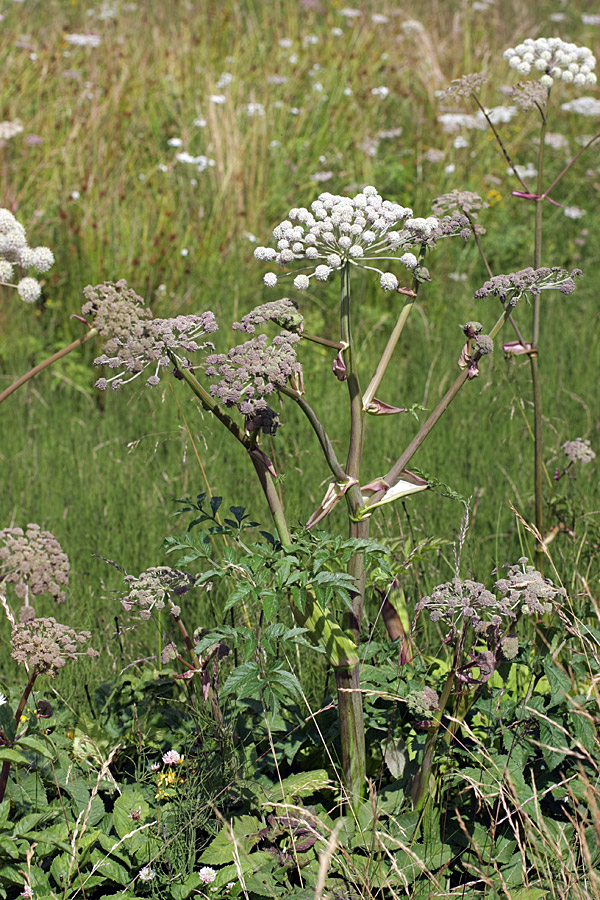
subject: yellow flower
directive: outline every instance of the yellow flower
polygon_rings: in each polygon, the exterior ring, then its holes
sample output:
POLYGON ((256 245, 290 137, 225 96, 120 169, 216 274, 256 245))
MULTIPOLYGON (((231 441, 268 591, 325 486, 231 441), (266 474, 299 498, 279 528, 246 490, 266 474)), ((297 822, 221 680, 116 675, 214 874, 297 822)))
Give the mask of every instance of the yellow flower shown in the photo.
POLYGON ((490 205, 491 206, 502 204, 502 196, 500 192, 496 189, 492 189, 487 192, 486 198, 490 205))

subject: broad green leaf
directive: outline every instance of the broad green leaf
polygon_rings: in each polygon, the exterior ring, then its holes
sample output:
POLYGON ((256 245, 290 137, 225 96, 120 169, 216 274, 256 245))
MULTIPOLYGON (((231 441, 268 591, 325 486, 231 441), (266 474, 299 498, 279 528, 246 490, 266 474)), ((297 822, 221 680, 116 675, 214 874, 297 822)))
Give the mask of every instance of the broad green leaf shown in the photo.
POLYGON ((127 884, 131 879, 130 868, 123 866, 111 858, 106 856, 104 852, 97 849, 92 852, 91 859, 92 864, 95 868, 95 874, 100 875, 121 885, 127 884))
POLYGON ((0 727, 10 742, 14 739, 16 732, 16 728, 15 715, 9 703, 6 703, 0 706, 0 727))
MULTIPOLYGON (((140 789, 135 787, 124 790, 114 803, 113 816, 113 822, 115 830, 119 838, 123 838, 151 819, 149 806, 142 794, 140 789)), ((144 844, 148 841, 142 831, 128 839, 127 843, 131 842, 132 848, 138 846, 141 840, 144 844)))
POLYGON ((16 750, 8 748, 0 748, 0 761, 7 761, 16 764, 29 764, 29 760, 16 750))
POLYGON ((48 759, 54 759, 55 755, 54 751, 46 742, 39 738, 32 735, 26 735, 19 740, 15 746, 20 747, 24 747, 37 753, 48 759))
POLYGON ((571 682, 567 675, 554 663, 550 657, 545 657, 543 664, 544 672, 549 682, 551 693, 551 701, 550 706, 555 706, 564 700, 571 690, 571 682))
MULTIPOLYGON (((223 827, 203 852, 200 861, 202 865, 221 865, 234 862, 233 852, 234 848, 229 827, 223 827)), ((259 840, 259 833, 264 826, 258 818, 251 816, 242 816, 234 820, 233 827, 236 843, 240 851, 245 854, 249 852, 259 840)))
POLYGON ((201 883, 200 879, 197 873, 191 873, 182 883, 172 883, 170 887, 172 900, 186 900, 192 893, 197 894, 196 889, 200 887, 201 883))

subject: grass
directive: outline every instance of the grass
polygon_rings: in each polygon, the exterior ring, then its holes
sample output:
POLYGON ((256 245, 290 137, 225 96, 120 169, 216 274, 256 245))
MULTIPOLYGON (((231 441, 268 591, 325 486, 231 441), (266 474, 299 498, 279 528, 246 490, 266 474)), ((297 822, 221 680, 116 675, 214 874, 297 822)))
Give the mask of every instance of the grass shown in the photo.
MULTIPOLYGON (((495 205, 480 216, 488 231, 484 244, 494 271, 508 271, 529 264, 533 207, 510 198, 511 179, 487 132, 468 132, 469 149, 453 150, 453 137, 440 132, 435 90, 466 70, 488 69, 491 85, 510 81, 499 51, 533 28, 518 3, 512 17, 492 8, 485 15, 428 3, 422 12, 424 31, 411 37, 401 27, 407 15, 392 16, 390 28, 370 24, 367 14, 355 26, 333 9, 326 16, 278 2, 264 22, 264 7, 229 4, 212 11, 209 41, 204 10, 191 8, 179 19, 157 5, 148 7, 147 41, 136 41, 136 16, 123 10, 116 19, 86 18, 83 5, 56 3, 44 6, 43 29, 29 11, 27 47, 14 45, 24 11, 15 3, 4 21, 5 88, 19 82, 20 96, 4 94, 3 116, 22 119, 25 131, 1 148, 5 175, 2 200, 29 227, 30 241, 50 244, 57 256, 39 310, 19 308, 12 294, 5 297, 0 355, 3 384, 81 331, 68 316, 79 311, 83 285, 124 276, 158 312, 171 313, 212 308, 222 320, 219 347, 228 347, 227 323, 267 296, 246 230, 263 242, 290 205, 309 203, 321 188, 310 176, 319 169, 333 171, 323 189, 342 192, 368 180, 425 215, 432 198, 456 186, 488 195, 495 205), (93 26, 103 36, 100 49, 69 47, 63 33, 88 31, 93 26), (173 158, 179 149, 213 158, 216 165, 199 174, 173 158), (377 155, 364 153, 365 142, 389 128, 402 129, 402 137, 379 138, 377 155), (268 108, 265 117, 247 115, 244 105, 260 101, 268 108), (428 163, 424 154, 433 147, 445 151, 443 163, 428 163), (223 105, 208 102, 205 95, 221 90, 228 98, 223 105), (391 90, 386 100, 370 95, 380 83, 391 90), (233 74, 231 86, 215 88, 224 70, 233 74), (44 143, 28 147, 25 135, 39 134, 44 143), (269 74, 287 77, 285 84, 268 84, 269 74), (285 36, 294 42, 292 51, 277 44, 285 36), (171 137, 181 137, 182 149, 167 146, 171 137), (344 39, 330 33, 333 25, 344 29, 344 39), (191 124, 203 116, 206 128, 191 124), (318 79, 324 91, 310 90, 318 79)), ((90 554, 108 556, 134 572, 157 561, 163 536, 178 525, 169 518, 173 498, 210 488, 266 520, 267 512, 247 478, 247 463, 177 387, 98 398, 89 364, 98 349, 89 346, 10 398, 2 411, 3 522, 39 521, 56 531, 75 564, 77 617, 91 622, 116 576, 90 554)), ((468 564, 475 571, 485 559, 501 565, 520 550, 510 502, 527 517, 531 513, 529 373, 524 363, 504 361, 498 348, 492 361, 465 390, 414 463, 475 501, 468 564)), ((489 324, 498 313, 489 301, 472 301, 472 292, 486 277, 473 245, 439 249, 432 264, 433 283, 422 290, 419 314, 409 321, 403 343, 379 393, 390 402, 432 408, 452 379, 460 346, 459 323, 476 317, 489 324)), ((572 297, 548 296, 541 362, 545 395, 546 455, 550 473, 563 440, 593 433, 600 357, 593 273, 572 297)), ((548 263, 595 270, 599 255, 590 236, 597 213, 596 187, 571 174, 564 180, 560 200, 587 208, 587 219, 568 221, 556 207, 547 207, 545 249, 548 263)), ((285 410, 285 427, 273 448, 290 507, 303 522, 320 500, 328 474, 292 410, 285 410)), ((393 319, 389 299, 365 282, 360 300, 359 360, 366 379, 393 319)), ((344 419, 328 373, 331 361, 321 349, 305 350, 306 392, 338 440, 344 441, 344 419)), ((419 532, 452 538, 463 514, 456 504, 429 494, 409 503, 412 526, 419 532)), ((376 444, 366 462, 373 478, 417 426, 411 416, 367 423, 376 444)), ((335 337, 335 288, 302 298, 308 329, 335 337)), ((522 115, 501 130, 520 162, 533 160, 531 115, 522 115)), ((577 498, 586 497, 590 525, 598 505, 597 480, 583 469, 575 487, 577 498)), ((564 114, 553 122, 574 146, 582 118, 564 114)), ((552 5, 537 4, 534 27, 543 34, 552 5)), ((570 8, 570 35, 583 42, 589 37, 570 8)), ((549 179, 563 167, 563 154, 548 152, 549 179)), ((407 527, 403 516, 376 525, 383 530, 407 527)), ((492 85, 484 96, 491 105, 503 100, 492 85)), ((573 550, 561 536, 559 555, 570 557, 573 550)))
MULTIPOLYGON (((25 307, 11 290, 0 293, 0 389, 82 332, 77 319, 85 285, 123 278, 162 316, 213 309, 221 324, 214 343, 223 351, 233 342, 228 323, 275 295, 262 286, 263 267, 251 257, 292 206, 308 205, 322 190, 347 194, 370 182, 383 194, 427 216, 434 198, 455 188, 476 191, 491 203, 478 219, 488 231, 482 241, 495 274, 531 265, 534 204, 510 196, 516 184, 488 131, 461 131, 469 146, 462 148, 441 128, 436 92, 464 73, 485 70, 490 80, 480 96, 488 107, 508 103, 501 86, 515 83, 501 52, 529 35, 555 34, 593 48, 597 29, 580 20, 586 5, 570 3, 559 26, 554 3, 498 3, 482 10, 458 1, 396 8, 367 3, 353 20, 336 5, 286 3, 144 4, 142 14, 121 3, 105 18, 82 2, 31 2, 6 7, 0 35, 0 119, 22 121, 24 131, 0 146, 0 207, 9 207, 28 230, 29 241, 51 246, 58 260, 45 279, 43 299, 35 308, 25 307), (95 31, 102 39, 98 48, 70 46, 65 35, 95 31), (210 159, 204 171, 175 159, 181 151, 210 159), (371 13, 388 14, 388 24, 374 23, 371 13), (407 25, 417 13, 423 28, 407 25), (384 85, 387 98, 371 93, 384 85)), ((269 528, 269 513, 244 453, 173 378, 151 391, 142 386, 106 396, 95 390, 92 361, 101 346, 93 341, 17 391, 0 408, 0 528, 35 521, 58 537, 72 564, 68 602, 58 617, 79 629, 90 628, 103 655, 61 675, 55 687, 78 710, 86 705, 85 691, 156 650, 157 628, 132 629, 118 602, 123 580, 108 558, 132 573, 170 561, 161 545, 166 536, 182 533, 175 499, 207 491, 247 510, 269 528)), ((552 484, 563 442, 581 436, 597 449, 600 354, 597 302, 600 174, 594 145, 552 195, 564 205, 585 208, 584 219, 567 218, 559 207, 545 204, 543 264, 584 269, 574 295, 544 294, 540 365, 543 384, 547 494, 567 528, 550 545, 556 572, 571 594, 573 629, 593 620, 600 539, 600 486, 593 463, 552 484)), ((499 337, 478 378, 467 384, 413 463, 471 501, 471 525, 462 555, 462 576, 480 579, 522 555, 533 556, 533 537, 513 512, 533 520, 531 374, 526 359, 504 360, 499 337)), ((472 299, 487 276, 474 244, 456 240, 441 245, 428 259, 433 282, 424 286, 378 395, 388 403, 432 409, 456 376, 464 321, 478 319, 488 331, 500 312, 493 301, 472 299)), ((373 518, 372 537, 438 541, 403 584, 408 610, 436 584, 454 576, 453 543, 462 525, 464 506, 431 490, 373 518)), ((330 475, 296 408, 283 404, 283 427, 269 448, 292 525, 305 522, 322 500, 330 475)), ((358 361, 364 388, 395 320, 397 302, 369 280, 356 279, 352 293, 358 304, 358 361)), ((347 441, 346 393, 331 375, 332 353, 311 344, 303 348, 306 395, 341 448, 347 441)), ((571 883, 580 869, 573 842, 546 828, 533 811, 522 817, 529 845, 521 848, 522 863, 547 872, 562 858, 571 883)), ((369 479, 382 474, 419 427, 409 414, 368 420, 365 471, 369 479)), ((338 296, 332 284, 299 296, 289 283, 290 296, 300 301, 308 331, 336 341, 338 296)), ((552 93, 551 132, 563 134, 573 154, 582 132, 593 132, 595 120, 559 111, 578 89, 560 84, 552 93)), ((518 163, 536 162, 535 116, 524 112, 498 128, 518 163)), ((324 667, 300 653, 296 660, 309 703, 316 708, 326 692, 324 667)), ((187 609, 191 627, 216 626, 224 594, 217 593, 187 609)), ((498 791, 482 799, 483 821, 499 822, 501 804, 517 803, 514 786, 497 779, 498 791)), ((474 876, 497 888, 503 872, 488 864, 481 831, 474 876)), ((3 685, 15 680, 7 623, 1 624, 3 685)), ((548 183, 561 171, 569 154, 549 147, 545 158, 548 183)), ((592 825, 579 818, 575 824, 584 856, 592 825)), ((428 651, 440 644, 437 630, 419 632, 428 651)), ((598 789, 586 777, 581 781, 592 808, 598 789)), ((516 316, 527 333, 531 312, 523 303, 516 316)), ((333 512, 327 528, 345 530, 341 513, 333 512)), ((464 739, 476 757, 480 731, 464 739)), ((532 631, 530 640, 544 654, 543 636, 532 631)), ((379 605, 373 596, 366 614, 372 623, 379 605)), ((39 613, 53 615, 50 600, 39 601, 39 613)), ((468 756, 462 747, 454 762, 459 769, 468 756)), ((572 896, 598 896, 577 885, 572 896)), ((336 855, 334 838, 324 857, 336 855)))

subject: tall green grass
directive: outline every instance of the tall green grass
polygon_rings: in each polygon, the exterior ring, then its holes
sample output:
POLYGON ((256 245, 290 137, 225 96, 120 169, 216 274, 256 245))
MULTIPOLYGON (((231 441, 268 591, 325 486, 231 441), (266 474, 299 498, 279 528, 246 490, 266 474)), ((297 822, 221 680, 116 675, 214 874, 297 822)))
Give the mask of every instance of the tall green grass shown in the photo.
MULTIPOLYGON (((468 131, 469 148, 453 149, 454 136, 441 133, 435 91, 464 72, 486 70, 491 80, 481 95, 489 107, 505 102, 498 86, 515 82, 501 57, 503 49, 525 37, 552 33, 593 46, 595 33, 581 24, 579 6, 571 4, 560 27, 549 20, 555 5, 541 1, 528 13, 518 1, 481 12, 461 4, 428 2, 417 9, 424 31, 410 36, 401 27, 415 13, 366 5, 352 25, 335 5, 325 10, 291 3, 145 4, 134 12, 121 5, 116 18, 98 19, 98 7, 57 1, 9 5, 0 33, 2 118, 21 120, 25 131, 0 148, 0 200, 27 226, 30 242, 52 246, 57 258, 38 309, 24 308, 10 291, 0 295, 0 387, 77 335, 83 286, 124 277, 160 314, 214 310, 222 324, 215 343, 224 350, 233 339, 227 324, 267 297, 248 231, 262 243, 291 206, 308 205, 322 189, 340 194, 372 181, 382 193, 427 215, 433 198, 455 187, 477 191, 494 204, 479 217, 488 232, 483 241, 495 273, 530 265, 533 206, 509 196, 516 183, 487 132, 468 131), (97 49, 70 47, 63 35, 94 30, 103 38, 97 49), (174 159, 179 150, 208 156, 215 164, 202 173, 174 159), (363 148, 380 133, 402 128, 400 137, 380 137, 374 157, 363 148), (263 103, 265 117, 247 115, 248 103, 263 103), (388 25, 375 25, 369 17, 375 11, 389 14, 388 25), (230 88, 215 87, 224 71, 234 75, 230 88), (444 150, 443 162, 428 162, 430 149, 444 150), (383 84, 391 91, 385 100, 370 93, 383 84), (333 176, 323 184, 311 177, 326 170, 333 176), (220 92, 228 97, 222 106, 207 99, 220 92), (292 50, 278 46, 283 37, 293 40, 292 50), (268 84, 276 74, 288 78, 284 84, 268 84), (31 133, 43 138, 41 144, 26 143, 31 133), (313 34, 319 43, 302 45, 313 34), (192 124, 201 115, 207 127, 192 124)), ((210 489, 268 524, 268 511, 252 482, 248 461, 175 382, 152 392, 144 388, 98 398, 91 363, 98 349, 89 345, 14 394, 0 409, 0 526, 35 521, 56 533, 74 565, 67 617, 74 625, 100 628, 109 651, 88 675, 94 679, 120 667, 119 639, 148 654, 147 637, 127 632, 115 637, 120 574, 93 554, 109 558, 134 573, 165 560, 161 540, 179 527, 173 499, 210 489)), ((509 504, 530 518, 532 506, 529 370, 524 362, 504 362, 499 344, 493 357, 461 394, 414 462, 472 501, 472 528, 463 559, 464 570, 487 571, 528 551, 509 504)), ((549 477, 565 440, 597 433, 600 356, 597 304, 598 167, 594 150, 563 180, 558 200, 587 209, 584 220, 568 220, 557 207, 546 210, 544 263, 590 271, 573 296, 546 295, 541 359, 549 477)), ((471 297, 487 276, 473 244, 441 246, 430 259, 433 282, 425 286, 379 394, 388 402, 432 408, 453 379, 462 342, 459 325, 470 319, 493 323, 499 309, 471 297)), ((288 508, 303 523, 321 500, 329 474, 295 410, 284 406, 282 428, 272 447, 288 508)), ((592 465, 558 487, 574 496, 575 536, 558 535, 552 550, 566 584, 577 594, 576 562, 587 575, 591 557, 581 542, 597 528, 600 493, 592 465)), ((463 516, 461 505, 430 492, 375 520, 374 533, 454 538, 463 516)), ((346 440, 345 393, 330 373, 332 359, 318 347, 302 348, 307 395, 338 441, 346 440)), ((365 281, 359 298, 359 363, 368 381, 398 304, 365 281)), ((368 422, 366 470, 374 478, 418 427, 409 415, 368 422)), ((333 286, 300 297, 309 331, 335 338, 338 297, 333 286)), ((534 119, 524 113, 499 129, 520 163, 534 160, 534 119)), ((576 135, 593 129, 593 122, 558 110, 576 89, 557 87, 550 128, 565 134, 574 152, 576 135)), ((548 150, 547 175, 551 181, 565 164, 565 153, 548 150)), ((449 577, 451 554, 435 560, 441 578, 449 577)), ((211 612, 199 607, 199 621, 211 612)))

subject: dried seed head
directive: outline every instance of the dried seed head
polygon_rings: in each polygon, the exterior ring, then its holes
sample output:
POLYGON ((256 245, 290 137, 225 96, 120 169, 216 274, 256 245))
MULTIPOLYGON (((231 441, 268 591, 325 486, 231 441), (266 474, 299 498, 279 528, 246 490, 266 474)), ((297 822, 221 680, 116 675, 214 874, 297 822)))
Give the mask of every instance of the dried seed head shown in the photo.
POLYGON ((0 582, 12 583, 17 597, 22 600, 27 599, 29 593, 36 595, 50 593, 57 602, 62 603, 65 599, 64 587, 68 585, 70 567, 68 558, 54 535, 47 531, 43 531, 38 524, 29 524, 25 531, 20 528, 7 528, 0 531, 0 582))
POLYGON ((36 618, 29 622, 17 624, 13 629, 11 638, 12 650, 11 655, 18 663, 28 666, 30 671, 36 668, 40 674, 46 674, 54 678, 69 659, 74 660, 85 655, 92 658, 100 655, 90 647, 84 651, 83 646, 91 637, 91 633, 87 631, 78 633, 69 627, 58 623, 53 617, 49 618, 36 618))

